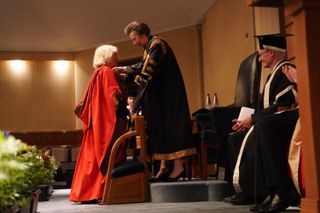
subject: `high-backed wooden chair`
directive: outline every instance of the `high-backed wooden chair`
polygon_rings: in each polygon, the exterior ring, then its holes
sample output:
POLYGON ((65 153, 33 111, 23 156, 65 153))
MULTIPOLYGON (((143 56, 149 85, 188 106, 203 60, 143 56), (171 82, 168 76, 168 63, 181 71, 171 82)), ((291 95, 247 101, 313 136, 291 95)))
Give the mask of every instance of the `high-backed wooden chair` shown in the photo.
POLYGON ((143 116, 138 116, 134 119, 135 125, 135 129, 124 134, 117 139, 112 147, 106 175, 106 181, 103 194, 102 200, 100 204, 119 204, 126 203, 145 202, 149 200, 149 187, 148 183, 149 173, 147 164, 147 160, 145 125, 145 121, 143 116), (125 163, 115 167, 116 156, 118 151, 122 144, 126 142, 128 138, 132 137, 136 137, 137 146, 140 150, 139 155, 136 160, 125 161, 125 163))
MULTIPOLYGON (((197 160, 199 163, 200 172, 199 176, 202 180, 206 180, 209 176, 208 171, 209 158, 212 164, 214 164, 212 176, 216 177, 218 180, 219 170, 219 165, 218 161, 219 153, 218 153, 221 148, 223 141, 226 137, 232 130, 232 119, 236 117, 239 113, 240 107, 234 107, 230 108, 222 107, 218 107, 213 109, 198 113, 194 117, 194 119, 197 124, 197 131, 195 132, 197 135, 196 139, 198 143, 197 144, 198 151, 197 160), (209 149, 211 152, 208 153, 209 149), (215 156, 211 156, 211 154, 215 156)), ((194 178, 196 176, 196 172, 192 172, 194 178)), ((193 165, 193 171, 196 169, 193 165)))
MULTIPOLYGON (((242 106, 254 108, 258 110, 261 70, 261 65, 258 60, 259 56, 258 52, 255 52, 244 59, 241 63, 239 69, 236 83, 235 98, 234 105, 223 107, 217 107, 209 110, 205 109, 201 109, 193 113, 193 115, 198 124, 199 141, 198 146, 199 150, 198 154, 200 165, 200 179, 208 179, 208 173, 207 169, 208 165, 208 149, 215 151, 215 158, 213 159, 216 164, 216 168, 219 167, 218 163, 219 159, 217 159, 218 153, 223 147, 223 142, 232 130, 232 119, 237 117, 242 106)), ((218 170, 214 172, 217 177, 218 175, 218 170)))

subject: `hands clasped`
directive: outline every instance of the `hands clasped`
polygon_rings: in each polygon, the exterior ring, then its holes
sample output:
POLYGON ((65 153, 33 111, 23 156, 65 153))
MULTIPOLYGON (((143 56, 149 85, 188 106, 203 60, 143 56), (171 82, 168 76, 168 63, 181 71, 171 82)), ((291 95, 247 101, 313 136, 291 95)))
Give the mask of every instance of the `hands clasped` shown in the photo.
POLYGON ((237 132, 242 131, 246 129, 249 129, 252 125, 252 123, 251 116, 248 117, 243 120, 234 119, 231 121, 235 123, 232 127, 233 130, 237 132))

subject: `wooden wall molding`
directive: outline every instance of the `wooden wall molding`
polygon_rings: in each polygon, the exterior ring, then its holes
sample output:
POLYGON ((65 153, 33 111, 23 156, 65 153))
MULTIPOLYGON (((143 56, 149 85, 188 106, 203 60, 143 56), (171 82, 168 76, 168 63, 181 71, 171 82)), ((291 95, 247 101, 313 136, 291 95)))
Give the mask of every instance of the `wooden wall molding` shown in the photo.
POLYGON ((248 5, 248 6, 261 7, 282 7, 284 6, 283 1, 284 0, 246 0, 246 1, 248 5))
POLYGON ((302 11, 306 9, 313 9, 318 8, 320 7, 319 3, 320 4, 319 0, 285 0, 285 16, 292 15, 290 16, 295 16, 301 12, 302 11))

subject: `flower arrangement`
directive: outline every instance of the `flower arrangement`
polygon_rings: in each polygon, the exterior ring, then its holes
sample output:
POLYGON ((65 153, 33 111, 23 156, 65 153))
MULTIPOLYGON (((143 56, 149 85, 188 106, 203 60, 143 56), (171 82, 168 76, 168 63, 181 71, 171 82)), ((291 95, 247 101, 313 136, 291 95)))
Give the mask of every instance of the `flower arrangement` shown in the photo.
POLYGON ((58 166, 58 164, 54 157, 49 155, 49 153, 37 149, 33 146, 28 145, 15 138, 0 131, 0 212, 4 211, 12 206, 23 206, 27 201, 33 190, 35 190, 40 184, 46 184, 53 179, 55 173, 58 166))

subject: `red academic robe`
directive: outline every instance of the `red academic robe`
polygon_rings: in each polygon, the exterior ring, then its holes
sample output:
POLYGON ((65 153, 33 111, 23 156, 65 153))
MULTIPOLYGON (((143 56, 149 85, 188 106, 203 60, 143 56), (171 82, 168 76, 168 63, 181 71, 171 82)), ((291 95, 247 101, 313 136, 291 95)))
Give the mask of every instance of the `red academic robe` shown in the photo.
POLYGON ((70 200, 75 202, 86 201, 97 199, 101 199, 105 182, 105 176, 100 172, 100 168, 108 149, 111 149, 112 137, 116 127, 116 123, 117 119, 116 115, 115 100, 114 96, 116 92, 121 92, 120 88, 112 71, 109 67, 101 66, 95 70, 90 78, 87 89, 84 95, 83 108, 77 115, 83 122, 83 138, 79 153, 74 175, 71 189, 70 200))

